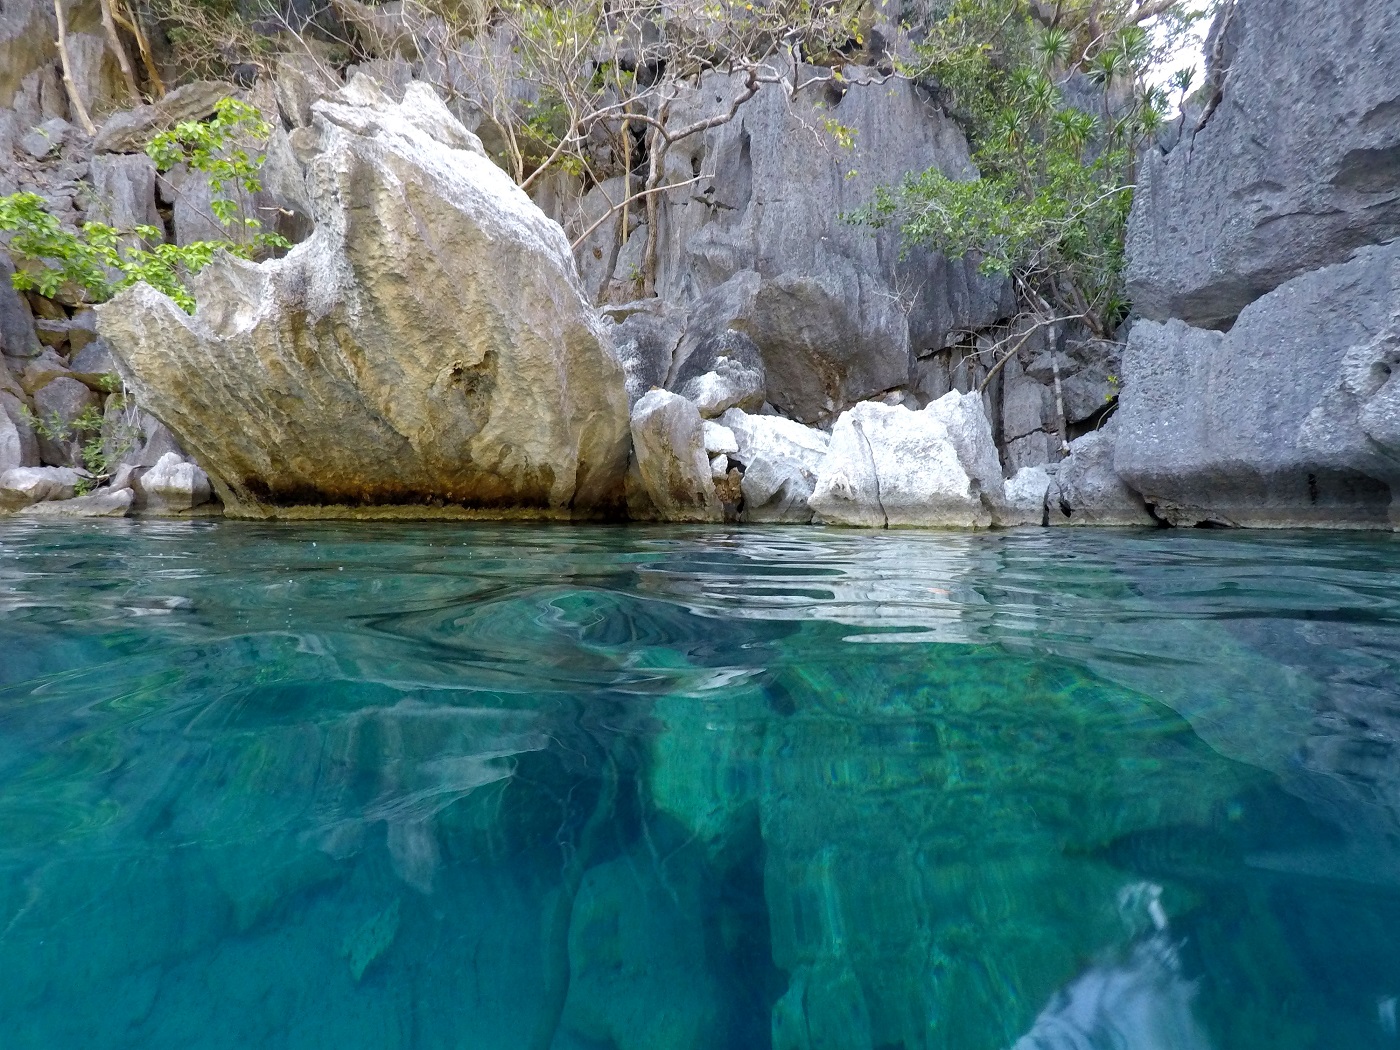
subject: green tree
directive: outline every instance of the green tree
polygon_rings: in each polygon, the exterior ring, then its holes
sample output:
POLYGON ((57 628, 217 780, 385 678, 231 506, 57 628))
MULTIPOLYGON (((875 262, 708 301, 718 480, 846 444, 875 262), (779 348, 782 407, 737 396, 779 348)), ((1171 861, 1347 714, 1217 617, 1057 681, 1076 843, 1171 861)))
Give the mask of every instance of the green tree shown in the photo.
POLYGON ((898 224, 908 242, 927 245, 952 257, 976 256, 985 272, 1011 278, 1021 308, 1010 337, 997 345, 1008 357, 1037 328, 1076 321, 1099 337, 1110 337, 1129 309, 1122 278, 1126 224, 1134 187, 1138 149, 1162 127, 1168 97, 1148 78, 1178 37, 1205 13, 1180 0, 1062 0, 1054 5, 1033 0, 956 0, 932 26, 910 73, 937 84, 947 107, 967 130, 980 179, 953 180, 936 169, 910 175, 902 185, 885 190, 855 218, 879 226, 898 224), (1075 108, 1066 96, 1069 89, 1099 96, 1092 108, 1075 108), (1150 33, 1143 23, 1155 19, 1159 33, 1150 33))

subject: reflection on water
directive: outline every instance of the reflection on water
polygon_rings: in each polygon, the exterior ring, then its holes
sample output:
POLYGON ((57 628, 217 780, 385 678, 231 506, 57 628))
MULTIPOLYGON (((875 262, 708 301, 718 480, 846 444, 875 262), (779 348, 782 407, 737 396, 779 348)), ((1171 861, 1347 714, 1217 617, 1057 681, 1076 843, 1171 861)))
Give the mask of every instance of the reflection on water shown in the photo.
POLYGON ((113 522, 73 527, 0 524, 0 1046, 29 1048, 224 1047, 888 1050, 1208 1050, 1394 1046, 1400 982, 1400 541, 1393 537, 1150 532, 877 535, 818 530, 590 529, 429 526, 284 527, 113 522))

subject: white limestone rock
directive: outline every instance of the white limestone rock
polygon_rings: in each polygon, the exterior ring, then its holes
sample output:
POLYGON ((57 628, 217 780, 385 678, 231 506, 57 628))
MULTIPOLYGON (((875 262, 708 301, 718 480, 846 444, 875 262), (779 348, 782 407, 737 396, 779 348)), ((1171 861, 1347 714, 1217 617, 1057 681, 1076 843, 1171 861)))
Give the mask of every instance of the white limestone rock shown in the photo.
POLYGON ((762 370, 728 356, 718 356, 712 370, 692 379, 682 388, 681 393, 696 404, 703 418, 716 418, 734 407, 749 412, 756 412, 763 404, 766 386, 762 370))
POLYGON ((229 513, 245 517, 424 516, 595 518, 622 514, 628 458, 628 406, 623 374, 596 313, 584 299, 565 234, 485 155, 478 141, 425 84, 410 84, 400 104, 359 76, 334 98, 312 104, 312 126, 295 131, 293 146, 306 165, 316 231, 282 258, 257 264, 220 255, 192 282, 199 309, 192 317, 146 285, 137 285, 99 308, 99 326, 141 404, 162 420, 206 471, 229 513))
POLYGON ((706 451, 712 456, 723 454, 737 453, 739 448, 734 431, 720 423, 707 419, 703 422, 704 443, 706 451))
POLYGON ((66 467, 21 467, 8 470, 0 475, 0 511, 13 511, 44 501, 69 499, 73 497, 77 486, 86 473, 66 467))
POLYGON ((191 510, 210 501, 212 494, 208 476, 199 466, 182 458, 174 453, 166 452, 155 465, 134 481, 133 486, 142 500, 141 510, 152 513, 178 513, 191 510))
POLYGON ((1048 500, 1048 523, 1054 525, 1151 526, 1156 524, 1142 497, 1121 478, 1114 466, 1115 447, 1118 435, 1118 421, 1116 417, 1099 430, 1086 435, 1070 443, 1070 456, 1059 465, 1048 500))
POLYGON ((1046 523, 1047 499, 1053 480, 1046 468, 1036 466, 1023 468, 1005 482, 1005 503, 997 523, 1006 526, 1032 525, 1039 526, 1046 523))
POLYGON ((85 495, 63 500, 37 503, 25 509, 24 513, 30 516, 50 517, 103 518, 127 517, 133 505, 136 495, 129 487, 118 490, 106 489, 85 495))
POLYGON ((1000 459, 981 394, 950 391, 924 407, 924 411, 944 424, 962 466, 975 483, 986 509, 996 518, 1000 513, 1004 500, 1004 483, 1000 459))
POLYGON ((914 412, 904 407, 864 401, 840 416, 832 432, 829 451, 822 463, 811 500, 814 511, 825 522, 862 527, 984 527, 992 525, 992 515, 982 499, 981 487, 961 462, 950 430, 936 412, 914 412))
POLYGON ((642 484, 658 519, 673 522, 716 522, 723 519, 723 511, 712 480, 710 459, 706 453, 703 422, 694 404, 677 394, 662 390, 652 390, 638 401, 632 413, 631 430, 637 466, 642 484))
POLYGON ((779 416, 751 415, 737 409, 730 409, 719 420, 734 436, 737 448, 729 457, 745 467, 741 487, 744 503, 742 518, 745 522, 809 523, 814 516, 809 501, 815 485, 819 467, 828 450, 831 438, 826 433, 779 416))

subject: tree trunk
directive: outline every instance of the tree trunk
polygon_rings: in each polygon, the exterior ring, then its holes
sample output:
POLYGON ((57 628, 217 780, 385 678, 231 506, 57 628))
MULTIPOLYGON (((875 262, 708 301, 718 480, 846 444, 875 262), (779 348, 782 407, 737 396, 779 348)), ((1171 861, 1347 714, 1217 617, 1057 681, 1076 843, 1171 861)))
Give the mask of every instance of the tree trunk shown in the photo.
POLYGON ((96 135, 96 129, 72 77, 71 63, 66 44, 67 35, 65 17, 62 6, 62 0, 52 0, 57 24, 57 38, 56 43, 60 58, 63 72, 63 80, 74 115, 90 137, 96 135))

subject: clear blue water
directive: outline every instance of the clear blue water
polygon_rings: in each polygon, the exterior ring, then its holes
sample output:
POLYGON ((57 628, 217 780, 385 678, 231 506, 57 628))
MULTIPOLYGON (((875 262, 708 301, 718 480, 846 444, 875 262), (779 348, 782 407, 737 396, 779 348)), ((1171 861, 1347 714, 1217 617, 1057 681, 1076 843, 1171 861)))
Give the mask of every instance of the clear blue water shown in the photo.
POLYGON ((109 523, 75 526, 0 524, 0 1047, 15 1048, 402 1048, 947 1050, 1340 1050, 1400 1046, 1400 539, 1395 536, 1037 531, 982 535, 765 530, 109 523))

